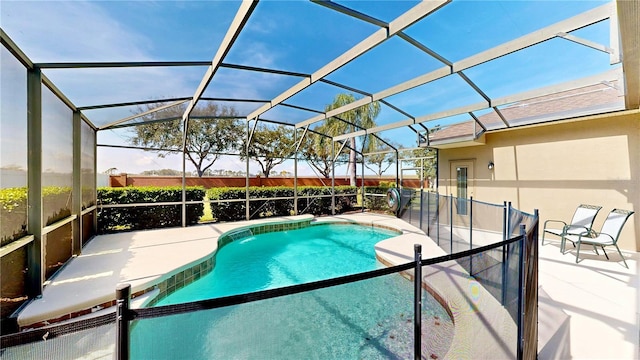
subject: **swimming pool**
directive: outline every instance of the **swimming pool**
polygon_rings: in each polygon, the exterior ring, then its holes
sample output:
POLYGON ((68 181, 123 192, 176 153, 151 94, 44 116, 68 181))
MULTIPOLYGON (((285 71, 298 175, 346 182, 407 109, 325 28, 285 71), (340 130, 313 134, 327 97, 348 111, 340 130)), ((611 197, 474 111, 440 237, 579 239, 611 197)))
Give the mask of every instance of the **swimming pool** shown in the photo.
POLYGON ((392 230, 349 224, 324 224, 286 231, 270 232, 237 239, 221 248, 216 255, 216 264, 214 270, 197 281, 173 293, 158 303, 158 305, 167 305, 244 293, 308 282, 372 270, 382 266, 376 261, 374 247, 377 242, 400 234, 392 230))
MULTIPOLYGON (((135 322, 131 344, 132 358, 187 358, 191 359, 228 358, 289 359, 312 358, 405 358, 413 356, 413 284, 397 274, 385 276, 328 288, 234 306, 135 322)), ((390 230, 347 224, 323 224, 296 230, 267 233, 240 239, 228 244, 218 251, 214 270, 199 280, 177 291, 160 301, 157 305, 166 305, 268 289, 371 270, 383 266, 375 260, 374 244, 399 233, 390 230)), ((440 358, 444 353, 434 354, 433 345, 436 341, 439 348, 447 349, 452 337, 452 323, 446 311, 429 295, 423 301, 423 321, 427 340, 423 340, 423 348, 440 358), (437 330, 427 325, 436 323, 437 330)))

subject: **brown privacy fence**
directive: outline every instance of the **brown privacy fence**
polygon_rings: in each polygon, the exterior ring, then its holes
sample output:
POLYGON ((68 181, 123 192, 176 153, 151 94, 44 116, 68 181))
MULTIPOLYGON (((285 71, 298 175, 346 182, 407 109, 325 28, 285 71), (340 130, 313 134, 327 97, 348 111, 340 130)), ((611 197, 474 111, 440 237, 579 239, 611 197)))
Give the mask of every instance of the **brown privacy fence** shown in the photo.
MULTIPOLYGON (((110 175, 109 182, 109 186, 114 187, 119 187, 132 186, 136 187, 149 186, 182 186, 182 177, 178 176, 148 176, 124 174, 119 175, 110 175)), ((205 188, 220 187, 242 187, 246 186, 246 177, 234 177, 222 176, 214 177, 211 176, 207 177, 186 177, 186 186, 201 186, 205 188)), ((249 186, 283 186, 294 187, 294 177, 272 177, 266 178, 258 176, 249 177, 249 186)), ((331 179, 323 179, 315 177, 298 177, 297 186, 331 186, 331 179)), ((381 177, 379 178, 364 178, 364 186, 379 186, 381 182, 396 182, 396 177, 381 177)), ((411 188, 420 188, 420 180, 403 178, 403 186, 411 188)), ((335 186, 349 185, 349 179, 339 178, 335 178, 335 186)), ((357 187, 362 186, 362 178, 357 178, 357 187)), ((424 181, 423 187, 428 188, 428 182, 424 181)))

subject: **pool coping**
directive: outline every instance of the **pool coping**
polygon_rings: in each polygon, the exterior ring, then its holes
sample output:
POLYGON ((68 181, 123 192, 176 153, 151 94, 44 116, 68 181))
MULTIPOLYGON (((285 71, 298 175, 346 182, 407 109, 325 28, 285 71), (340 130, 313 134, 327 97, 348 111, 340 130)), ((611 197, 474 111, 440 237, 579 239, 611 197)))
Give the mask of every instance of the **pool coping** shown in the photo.
MULTIPOLYGON (((454 261, 423 267, 422 287, 439 302, 451 317, 454 324, 454 334, 451 345, 444 359, 477 358, 516 358, 517 327, 505 308, 481 285, 469 276, 468 272, 454 261)), ((394 266, 414 261, 414 244, 420 244, 422 248, 422 259, 433 258, 448 254, 420 229, 414 228, 412 232, 381 241, 375 246, 377 259, 386 266, 394 266)), ((402 275, 413 281, 414 271, 409 270, 402 275)))
MULTIPOLYGON (((184 228, 170 228, 138 231, 101 235, 87 245, 80 256, 72 258, 63 269, 47 282, 42 296, 28 303, 18 315, 18 324, 21 330, 41 327, 89 315, 115 307, 115 289, 118 284, 129 282, 132 286, 132 297, 135 301, 132 306, 152 306, 170 294, 199 279, 213 270, 217 251, 229 243, 245 236, 244 232, 250 229, 253 235, 269 232, 289 230, 331 222, 336 223, 346 222, 344 217, 337 216, 315 218, 312 214, 235 222, 207 224, 184 228), (172 235, 181 237, 183 243, 194 241, 200 244, 180 255, 190 255, 174 261, 174 256, 161 258, 168 263, 157 267, 157 272, 145 271, 144 266, 154 265, 148 261, 142 262, 137 268, 115 277, 103 276, 123 255, 143 248, 170 245, 161 241, 153 241, 157 237, 171 238, 172 235), (96 264, 89 263, 94 258, 104 258, 96 264)), ((133 258, 152 258, 161 254, 142 251, 133 258)), ((381 224, 376 226, 390 230, 399 231, 397 227, 392 227, 381 224)), ((349 222, 370 225, 367 221, 349 222)), ((175 251, 169 251, 170 255, 176 255, 175 251)))
POLYGON ((41 327, 92 314, 115 306, 115 289, 118 284, 129 283, 132 287, 132 299, 144 296, 145 302, 135 302, 145 307, 160 300, 160 296, 165 296, 181 287, 189 284, 212 270, 214 265, 214 256, 219 247, 219 239, 247 228, 271 228, 275 229, 294 228, 301 223, 310 223, 314 218, 311 214, 285 217, 269 218, 255 220, 201 225, 183 228, 168 228, 99 235, 86 245, 81 255, 73 258, 53 278, 48 280, 41 297, 32 300, 19 313, 17 319, 20 330, 41 327), (118 269, 114 269, 114 263, 123 265, 118 269), (182 241, 171 241, 175 237, 182 241), (184 245, 187 249, 178 249, 184 245), (149 297, 157 292, 157 296, 149 297))

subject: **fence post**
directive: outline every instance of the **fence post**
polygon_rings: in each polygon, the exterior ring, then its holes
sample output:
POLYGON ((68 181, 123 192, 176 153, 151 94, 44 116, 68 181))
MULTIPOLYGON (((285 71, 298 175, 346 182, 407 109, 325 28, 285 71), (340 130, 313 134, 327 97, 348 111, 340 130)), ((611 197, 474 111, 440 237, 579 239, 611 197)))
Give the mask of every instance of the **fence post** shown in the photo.
POLYGON ((511 220, 512 210, 511 212, 512 206, 510 201, 508 202, 507 203, 506 223, 506 229, 507 239, 512 238, 513 233, 512 235, 511 224, 511 220))
POLYGON ((424 191, 422 187, 420 190, 419 215, 419 228, 422 229, 423 215, 423 195, 424 191))
POLYGON ((414 256, 415 260, 414 277, 414 359, 419 360, 421 359, 421 318, 422 296, 422 278, 421 255, 421 244, 414 244, 414 256))
POLYGON ((131 288, 131 284, 119 284, 116 289, 116 360, 129 360, 129 324, 128 313, 130 304, 131 288))
MULTIPOLYGON (((506 304, 506 288, 508 281, 507 277, 508 275, 507 268, 508 270, 507 257, 507 246, 503 244, 502 249, 502 290, 501 292, 502 296, 502 300, 501 302, 504 307, 506 304)), ((507 203, 508 202, 504 201, 503 206, 503 241, 507 240, 507 229, 506 231, 507 225, 507 203)))
MULTIPOLYGON (((469 202, 469 219, 470 235, 469 239, 470 245, 470 250, 474 249, 473 248, 473 241, 472 243, 473 235, 473 196, 471 196, 469 202)), ((469 259, 470 263, 470 268, 469 272, 471 276, 475 276, 473 274, 473 255, 470 255, 469 259)))
POLYGON ((538 273, 539 269, 538 265, 539 251, 538 235, 539 217, 539 213, 538 209, 534 209, 534 215, 535 219, 527 237, 528 248, 527 255, 525 259, 526 277, 526 281, 528 291, 525 298, 525 321, 523 327, 525 332, 524 335, 523 358, 532 356, 537 353, 538 333, 538 273))
POLYGON ((524 224, 520 224, 520 249, 518 266, 519 264, 519 272, 518 287, 519 291, 518 298, 518 324, 517 329, 518 333, 517 344, 517 360, 523 360, 524 338, 524 317, 525 313, 524 308, 524 297, 526 293, 525 282, 526 273, 525 275, 526 243, 526 228, 524 224))
POLYGON ((436 216, 437 222, 436 227, 436 231, 437 243, 439 247, 440 245, 440 239, 439 235, 440 225, 440 202, 439 204, 440 194, 438 193, 436 193, 436 216))
POLYGON ((454 195, 450 194, 450 212, 449 216, 450 216, 449 220, 450 224, 450 254, 453 254, 453 196, 454 195))
POLYGON ((427 230, 426 232, 429 237, 430 234, 430 191, 427 191, 427 230))

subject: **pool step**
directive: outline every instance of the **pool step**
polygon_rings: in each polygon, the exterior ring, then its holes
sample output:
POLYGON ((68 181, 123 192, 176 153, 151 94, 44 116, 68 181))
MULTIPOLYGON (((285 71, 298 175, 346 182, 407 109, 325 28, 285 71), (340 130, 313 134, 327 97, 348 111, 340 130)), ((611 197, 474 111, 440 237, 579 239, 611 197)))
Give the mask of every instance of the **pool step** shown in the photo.
POLYGON ((250 237, 254 235, 251 229, 247 228, 248 229, 241 229, 237 231, 235 231, 227 235, 228 236, 234 241, 243 238, 250 237))

